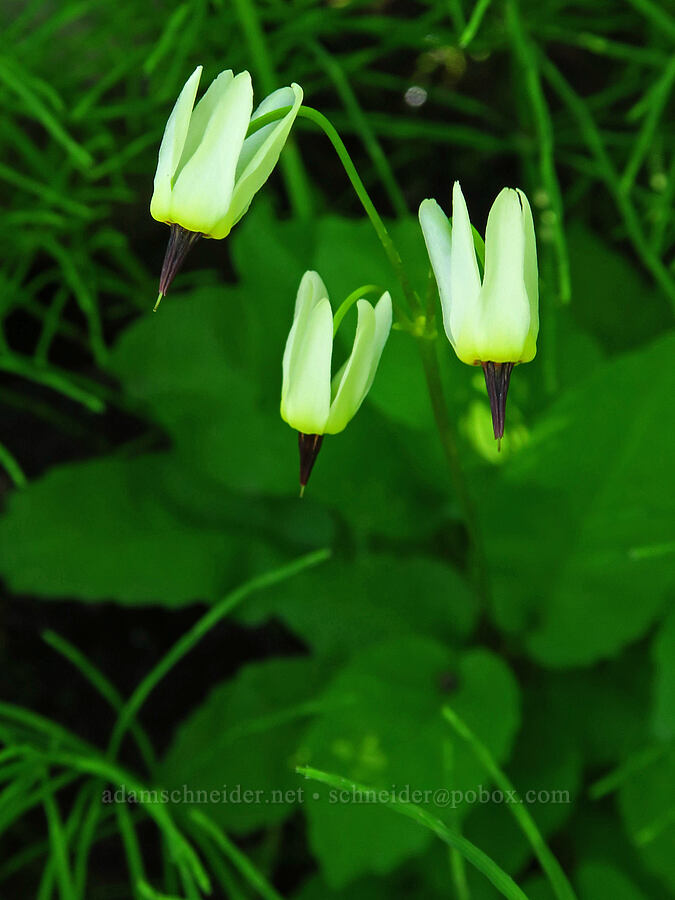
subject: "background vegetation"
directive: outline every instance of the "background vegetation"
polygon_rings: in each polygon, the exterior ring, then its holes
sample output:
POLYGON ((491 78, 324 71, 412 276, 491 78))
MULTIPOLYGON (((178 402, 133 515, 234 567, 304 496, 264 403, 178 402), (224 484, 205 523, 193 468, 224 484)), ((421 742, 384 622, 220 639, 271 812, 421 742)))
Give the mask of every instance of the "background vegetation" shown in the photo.
POLYGON ((554 870, 552 889, 512 808, 495 803, 410 811, 413 822, 382 806, 331 803, 328 790, 295 774, 306 764, 371 786, 419 789, 490 787, 498 763, 518 789, 569 792, 569 802, 526 806, 582 900, 664 898, 675 889, 675 615, 673 611, 673 355, 675 151, 671 97, 675 72, 675 9, 651 0, 477 0, 189 0, 185 3, 6 1, 0 13, 0 318, 0 491, 1 633, 0 867, 1 897, 199 897, 212 883, 212 896, 317 898, 494 897, 497 889, 424 827, 429 813, 479 847, 533 899, 573 896, 554 870), (466 516, 444 466, 414 340, 394 331, 369 400, 345 433, 326 441, 304 501, 297 501, 296 437, 279 418, 280 361, 300 273, 316 267, 338 302, 358 284, 398 285, 327 140, 300 119, 277 172, 227 242, 201 241, 156 316, 150 315, 167 234, 147 213, 157 150, 169 110, 186 77, 201 62, 210 78, 224 68, 251 69, 258 97, 293 79, 340 130, 422 293, 429 273, 415 214, 422 198, 435 195, 449 212, 450 183, 459 177, 479 230, 500 187, 518 184, 533 200, 540 251, 542 328, 537 359, 513 374, 504 452, 496 454, 481 375, 459 364, 442 336, 437 348, 480 544, 484 591, 471 580, 466 516), (306 790, 304 803, 101 804, 101 791, 121 786, 306 790), (468 742, 441 713, 453 709, 472 730, 468 742))

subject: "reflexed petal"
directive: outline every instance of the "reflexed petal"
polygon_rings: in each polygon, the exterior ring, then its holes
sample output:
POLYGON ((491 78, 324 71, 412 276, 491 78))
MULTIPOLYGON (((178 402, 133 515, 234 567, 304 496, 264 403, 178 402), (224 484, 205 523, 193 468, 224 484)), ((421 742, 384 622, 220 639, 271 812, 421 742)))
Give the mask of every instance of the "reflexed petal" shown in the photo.
POLYGON ((530 315, 530 325, 521 362, 527 362, 532 360, 536 354, 536 341, 539 328, 538 295, 538 272, 536 243, 533 219, 530 205, 524 193, 518 190, 523 206, 523 222, 525 242, 524 269, 525 286, 529 301, 530 315))
POLYGON ((301 335, 296 335, 293 345, 288 376, 282 392, 281 417, 298 431, 308 434, 323 434, 329 413, 331 388, 330 380, 333 336, 333 318, 329 300, 325 298, 309 311, 309 319, 301 335))
POLYGON ((225 218, 231 201, 237 162, 249 123, 252 106, 252 87, 248 72, 242 72, 230 82, 209 119, 202 140, 190 159, 186 162, 174 184, 172 195, 172 220, 191 231, 200 232, 210 237, 221 238, 229 232, 221 228, 219 223, 225 218))
POLYGON ((390 333, 392 321, 392 302, 389 292, 385 292, 381 297, 375 307, 375 336, 373 346, 371 369, 365 394, 369 391, 374 379, 383 350, 390 333))
POLYGON ((475 359, 474 329, 473 324, 479 314, 479 301, 481 284, 469 214, 459 182, 455 182, 453 188, 452 231, 452 244, 449 264, 450 272, 450 292, 451 300, 448 311, 445 303, 443 308, 446 333, 453 336, 455 349, 461 359, 466 362, 473 363, 475 359))
POLYGON ((253 121, 260 116, 286 106, 292 106, 291 110, 280 120, 263 127, 245 140, 237 167, 236 181, 228 217, 230 229, 246 212, 254 196, 267 180, 274 169, 292 126, 303 98, 303 91, 296 83, 291 86, 280 89, 271 94, 260 104, 251 120, 253 121))
POLYGON ((178 165, 174 174, 174 182, 185 165, 194 154, 202 140, 206 131, 207 126, 233 79, 233 70, 226 70, 218 75, 212 82, 206 92, 196 105, 190 119, 188 132, 178 165))
POLYGON ((186 82, 175 104, 167 123, 159 150, 158 164, 154 181, 154 190, 151 202, 151 215, 159 221, 169 221, 170 210, 171 183, 181 156, 189 129, 190 119, 203 66, 198 66, 186 82))
POLYGON ((334 398, 331 403, 330 412, 326 426, 326 433, 336 433, 344 429, 361 405, 368 390, 375 346, 376 328, 375 311, 367 301, 362 299, 357 302, 358 320, 355 338, 352 352, 346 365, 340 371, 333 382, 334 398))
POLYGON ((428 253, 440 295, 442 305, 444 322, 448 339, 453 343, 453 338, 449 325, 449 313, 451 297, 450 280, 451 229, 447 217, 436 201, 432 199, 425 199, 420 205, 418 215, 428 253))
POLYGON ((312 309, 323 299, 328 299, 328 292, 320 276, 315 271, 306 271, 302 277, 296 298, 293 324, 287 340, 282 363, 283 375, 282 395, 287 391, 295 357, 294 348, 302 345, 312 309))
POLYGON ((485 274, 481 297, 481 317, 476 338, 479 357, 482 361, 505 362, 517 362, 522 360, 525 342, 530 326, 530 306, 524 278, 525 244, 524 213, 520 197, 514 189, 505 188, 499 194, 490 211, 486 231, 486 249, 485 274))

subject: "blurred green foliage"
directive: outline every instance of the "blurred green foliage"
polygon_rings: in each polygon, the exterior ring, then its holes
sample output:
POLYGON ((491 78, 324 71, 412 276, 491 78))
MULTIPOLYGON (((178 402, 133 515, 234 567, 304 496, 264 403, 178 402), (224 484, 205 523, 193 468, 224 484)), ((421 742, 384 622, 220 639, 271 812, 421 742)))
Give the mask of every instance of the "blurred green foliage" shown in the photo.
MULTIPOLYGON (((293 768, 306 764, 376 788, 493 790, 488 772, 440 716, 447 704, 461 716, 521 792, 538 794, 526 807, 583 900, 662 898, 675 892, 675 618, 673 612, 673 355, 675 146, 672 113, 674 15, 652 0, 583 2, 298 0, 190 0, 181 4, 10 2, 0 12, 3 46, 0 56, 0 352, 4 497, 0 529, 0 574, 20 605, 23 595, 67 601, 74 617, 81 602, 174 608, 215 603, 234 586, 317 548, 331 547, 332 559, 243 599, 234 612, 239 629, 282 628, 296 655, 262 660, 242 658, 174 730, 142 776, 128 746, 124 766, 71 733, 18 707, 0 706, 0 828, 7 843, 0 870, 2 896, 95 897, 133 896, 201 896, 200 870, 185 845, 193 848, 213 876, 213 896, 278 898, 272 883, 299 900, 457 897, 492 900, 497 890, 419 825, 379 805, 331 802, 330 789, 301 779, 293 768), (442 335, 437 343, 443 380, 484 549, 489 598, 477 598, 468 574, 468 532, 444 465, 416 346, 407 333, 393 331, 369 399, 345 433, 326 440, 305 499, 298 503, 295 436, 279 417, 280 363, 299 277, 309 267, 320 271, 336 304, 359 284, 376 283, 402 297, 381 249, 324 137, 300 120, 278 172, 227 242, 202 241, 155 316, 150 314, 166 233, 147 213, 159 139, 175 94, 198 62, 213 76, 224 67, 251 69, 258 96, 293 79, 340 130, 390 227, 416 289, 427 296, 428 265, 414 212, 421 198, 435 195, 448 210, 450 181, 459 176, 479 221, 502 184, 519 182, 533 200, 540 251, 542 325, 538 357, 513 375, 504 451, 496 454, 481 375, 457 363, 442 335), (168 788, 304 791, 304 802, 192 804, 102 808, 87 838, 87 815, 105 783, 168 788), (130 871, 83 889, 87 840, 123 848, 130 871), (166 874, 148 820, 162 837, 166 874)), ((534 900, 555 896, 506 803, 423 808, 482 849, 534 900)), ((79 665, 119 712, 120 696, 79 665)), ((23 702, 11 671, 9 701, 23 702)), ((155 744, 152 715, 140 718, 155 744)))

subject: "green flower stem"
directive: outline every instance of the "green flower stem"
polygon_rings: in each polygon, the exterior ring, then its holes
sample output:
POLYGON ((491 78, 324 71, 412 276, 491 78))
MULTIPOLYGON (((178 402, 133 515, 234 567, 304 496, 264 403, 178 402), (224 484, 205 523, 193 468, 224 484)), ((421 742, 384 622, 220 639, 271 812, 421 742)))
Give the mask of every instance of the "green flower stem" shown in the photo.
POLYGON ((333 319, 333 336, 335 336, 344 317, 355 302, 360 299, 367 293, 379 293, 380 295, 385 292, 377 285, 365 285, 358 288, 354 291, 345 299, 336 312, 333 319))
POLYGON ((405 197, 379 141, 368 119, 361 107, 342 66, 318 41, 313 40, 308 43, 319 63, 333 83, 346 111, 354 125, 388 195, 392 207, 397 217, 404 218, 408 212, 405 197))
MULTIPOLYGON (((400 283, 411 311, 416 315, 421 309, 421 303, 410 283, 398 250, 393 242, 383 221, 373 203, 339 134, 328 118, 315 109, 302 105, 298 112, 298 117, 308 119, 321 128, 330 141, 378 237, 400 283)), ((397 315, 404 325, 410 326, 410 321, 407 315, 395 306, 397 315)))
MULTIPOLYGON (((340 136, 330 121, 316 109, 302 105, 297 116, 308 119, 319 126, 330 140, 360 201, 374 228, 400 283, 416 321, 412 321, 406 313, 393 303, 400 325, 417 338, 435 420, 455 491, 460 502, 472 545, 470 566, 475 592, 484 605, 489 597, 484 554, 477 518, 462 470, 455 431, 448 415, 434 347, 431 340, 435 333, 434 321, 424 314, 424 306, 409 282, 401 257, 372 201, 340 136)), ((249 126, 248 135, 285 115, 290 106, 259 117, 249 126)), ((479 235, 478 251, 485 251, 479 235)))
POLYGON ((576 900, 576 896, 559 863, 549 849, 538 827, 507 776, 499 767, 488 749, 451 708, 445 707, 442 712, 445 719, 462 739, 468 743, 477 758, 483 765, 495 783, 504 792, 516 797, 515 801, 506 804, 531 846, 544 872, 547 876, 557 900, 576 900))
MULTIPOLYGON (((374 205, 338 132, 327 117, 311 107, 303 105, 298 109, 298 117, 310 120, 321 129, 330 141, 379 239, 402 288, 412 314, 418 314, 422 307, 420 300, 410 284, 399 253, 382 219, 374 205)), ((252 122, 247 132, 248 137, 266 125, 283 118, 291 107, 283 107, 259 117, 252 122)), ((407 330, 412 331, 414 326, 406 311, 402 310, 393 300, 392 304, 401 325, 407 330)))
MULTIPOLYGON (((267 46, 265 36, 254 0, 234 0, 233 4, 257 73, 266 95, 279 86, 267 46)), ((312 193, 299 151, 291 135, 280 160, 280 165, 294 212, 301 220, 310 220, 313 211, 312 193)))
POLYGON ((436 351, 436 344, 424 336, 420 336, 417 341, 437 429, 455 492, 463 512, 464 519, 471 543, 469 565, 469 569, 475 593, 484 608, 489 600, 489 589, 485 556, 479 524, 475 508, 467 486, 460 459, 456 432, 447 408, 436 351))
POLYGON ((312 108, 302 106, 297 114, 318 124, 330 140, 379 238, 403 289, 411 310, 419 319, 423 328, 422 335, 417 324, 412 322, 395 307, 397 315, 406 329, 417 336, 435 421, 454 487, 464 514, 465 523, 471 540, 470 568, 477 597, 485 605, 489 596, 484 553, 476 514, 466 483, 461 465, 455 431, 447 411, 434 344, 429 339, 427 329, 434 331, 433 324, 424 317, 422 302, 410 285, 400 255, 391 238, 364 185, 345 146, 335 128, 325 116, 312 108))

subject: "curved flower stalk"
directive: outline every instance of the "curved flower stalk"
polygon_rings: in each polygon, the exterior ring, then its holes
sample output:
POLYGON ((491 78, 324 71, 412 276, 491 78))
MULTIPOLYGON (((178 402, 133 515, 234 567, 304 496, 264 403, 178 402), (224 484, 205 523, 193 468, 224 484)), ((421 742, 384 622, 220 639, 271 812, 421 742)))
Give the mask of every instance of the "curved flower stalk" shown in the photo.
MULTIPOLYGON (((325 284, 316 272, 307 271, 302 278, 297 295, 293 323, 284 351, 281 417, 299 433, 301 496, 308 480, 325 434, 336 434, 343 430, 358 411, 372 384, 392 323, 392 303, 389 292, 384 292, 374 307, 364 299, 357 300, 358 322, 351 355, 332 378, 331 374, 334 334, 345 311, 344 304, 334 317, 325 284)), ((345 305, 352 303, 349 297, 345 305)))
POLYGON ((485 239, 485 272, 481 281, 468 211, 459 183, 455 182, 453 189, 453 208, 452 227, 436 200, 425 199, 419 207, 419 217, 425 241, 439 290, 446 334, 460 360, 470 365, 482 365, 491 406, 495 439, 501 440, 504 432, 505 407, 511 372, 515 364, 531 361, 535 357, 538 328, 538 276, 536 246, 532 214, 526 195, 519 189, 504 188, 497 197, 489 213, 485 239))
POLYGON ((302 89, 296 84, 280 89, 267 96, 252 114, 253 92, 250 75, 246 70, 235 76, 231 70, 224 71, 213 81, 200 101, 194 106, 202 69, 199 65, 183 87, 167 123, 160 149, 150 209, 152 217, 171 226, 171 233, 160 279, 160 299, 166 292, 190 248, 199 237, 223 239, 247 211, 254 196, 271 174, 282 150, 303 99, 302 89), (258 117, 289 106, 287 114, 246 137, 250 123, 258 117))

